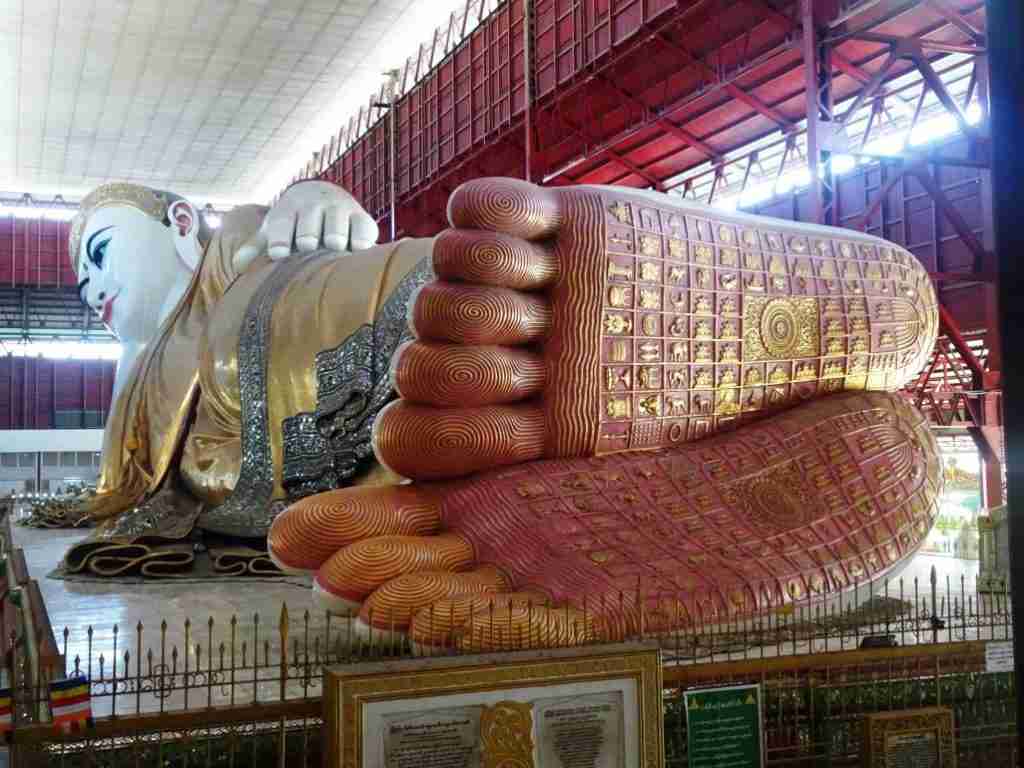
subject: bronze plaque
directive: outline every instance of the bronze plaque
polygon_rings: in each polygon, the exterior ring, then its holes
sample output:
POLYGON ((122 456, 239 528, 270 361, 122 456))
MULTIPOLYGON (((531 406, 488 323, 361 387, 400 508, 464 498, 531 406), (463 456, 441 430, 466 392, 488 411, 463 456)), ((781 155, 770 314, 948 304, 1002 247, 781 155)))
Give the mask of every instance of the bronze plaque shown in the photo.
POLYGON ((863 765, 867 768, 955 768, 957 763, 954 741, 952 710, 935 707, 887 712, 867 715, 864 722, 863 765))

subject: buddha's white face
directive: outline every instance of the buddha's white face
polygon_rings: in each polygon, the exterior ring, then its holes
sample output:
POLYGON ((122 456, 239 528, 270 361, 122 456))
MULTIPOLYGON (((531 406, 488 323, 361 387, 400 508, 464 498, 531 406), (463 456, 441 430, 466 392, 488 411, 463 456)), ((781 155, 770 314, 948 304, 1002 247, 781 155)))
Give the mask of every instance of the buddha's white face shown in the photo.
POLYGON ((161 312, 171 293, 191 273, 177 253, 171 228, 128 205, 108 205, 94 212, 87 221, 80 243, 81 252, 78 261, 79 295, 121 341, 146 343, 156 335, 161 319, 161 312))

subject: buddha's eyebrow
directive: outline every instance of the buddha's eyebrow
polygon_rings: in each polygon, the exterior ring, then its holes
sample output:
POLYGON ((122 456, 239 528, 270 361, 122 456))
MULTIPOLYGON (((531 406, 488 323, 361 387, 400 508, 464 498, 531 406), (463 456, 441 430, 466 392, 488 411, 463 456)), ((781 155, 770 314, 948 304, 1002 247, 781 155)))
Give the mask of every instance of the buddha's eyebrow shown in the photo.
POLYGON ((113 225, 110 225, 94 232, 89 238, 86 245, 87 255, 91 261, 93 259, 92 250, 93 246, 93 242, 96 237, 102 233, 108 230, 113 228, 113 225))

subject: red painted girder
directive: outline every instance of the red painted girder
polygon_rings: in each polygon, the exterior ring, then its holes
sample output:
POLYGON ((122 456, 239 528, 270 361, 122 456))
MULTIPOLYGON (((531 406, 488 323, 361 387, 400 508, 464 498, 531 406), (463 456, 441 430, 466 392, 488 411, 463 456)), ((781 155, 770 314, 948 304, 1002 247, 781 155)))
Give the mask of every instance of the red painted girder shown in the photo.
POLYGON ((665 192, 666 190, 662 182, 647 171, 611 149, 607 149, 606 154, 632 173, 641 177, 648 181, 658 191, 665 192))
POLYGON ((978 359, 967 343, 957 323, 943 303, 939 302, 939 308, 940 326, 946 334, 963 361, 970 368, 978 387, 988 388, 998 385, 983 367, 978 359))
POLYGON ((958 10, 949 6, 945 0, 925 0, 926 4, 946 19, 952 25, 971 38, 979 45, 984 45, 985 38, 983 33, 973 27, 967 19, 962 16, 958 10))

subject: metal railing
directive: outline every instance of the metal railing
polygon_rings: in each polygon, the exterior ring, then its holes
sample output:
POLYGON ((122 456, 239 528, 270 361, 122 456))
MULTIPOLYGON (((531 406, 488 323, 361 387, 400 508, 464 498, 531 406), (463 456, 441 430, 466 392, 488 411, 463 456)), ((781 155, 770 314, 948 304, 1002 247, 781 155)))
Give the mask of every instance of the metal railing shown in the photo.
MULTIPOLYGON (((294 617, 284 605, 276 616, 254 615, 208 618, 173 625, 165 620, 158 626, 65 627, 57 633, 56 646, 65 668, 44 664, 33 666, 34 684, 25 683, 38 708, 45 708, 50 680, 81 675, 90 682, 94 715, 103 717, 309 700, 320 696, 323 670, 330 665, 364 660, 413 656, 414 650, 401 634, 386 628, 399 624, 401 616, 367 616, 369 627, 350 616, 306 611, 294 617)), ((694 618, 676 617, 672 632, 644 632, 652 624, 641 617, 639 637, 659 639, 668 665, 691 665, 849 651, 870 643, 894 646, 914 646, 965 641, 1012 639, 1009 594, 974 594, 963 575, 958 579, 940 578, 934 570, 927 583, 913 580, 854 587, 831 604, 795 603, 755 618, 711 616, 694 618)), ((434 656, 488 650, 512 620, 522 621, 522 611, 496 597, 466 622, 478 629, 430 650, 434 656), (488 621, 499 630, 487 632, 488 621)), ((593 626, 595 615, 616 608, 605 601, 581 601, 580 625, 593 626)), ((518 645, 545 634, 539 626, 524 626, 518 645)), ((640 595, 619 595, 620 607, 648 602, 640 595)), ((541 603, 536 604, 536 622, 549 621, 541 603)))

